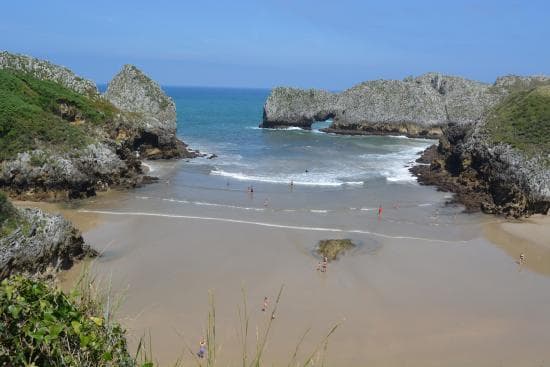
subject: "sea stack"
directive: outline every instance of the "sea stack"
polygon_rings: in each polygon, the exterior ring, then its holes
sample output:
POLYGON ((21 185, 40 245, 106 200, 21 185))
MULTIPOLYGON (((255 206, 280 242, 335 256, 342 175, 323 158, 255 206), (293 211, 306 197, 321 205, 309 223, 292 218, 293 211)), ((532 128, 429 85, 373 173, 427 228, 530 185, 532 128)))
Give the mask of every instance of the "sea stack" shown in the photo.
POLYGON ((176 110, 174 101, 168 96, 164 92, 158 84, 133 65, 125 65, 109 84, 104 97, 116 107, 122 111, 134 114, 133 118, 138 120, 142 130, 141 136, 137 138, 134 144, 140 151, 145 158, 154 159, 164 158, 162 159, 189 157, 193 157, 197 155, 187 150, 185 144, 176 137, 176 110))

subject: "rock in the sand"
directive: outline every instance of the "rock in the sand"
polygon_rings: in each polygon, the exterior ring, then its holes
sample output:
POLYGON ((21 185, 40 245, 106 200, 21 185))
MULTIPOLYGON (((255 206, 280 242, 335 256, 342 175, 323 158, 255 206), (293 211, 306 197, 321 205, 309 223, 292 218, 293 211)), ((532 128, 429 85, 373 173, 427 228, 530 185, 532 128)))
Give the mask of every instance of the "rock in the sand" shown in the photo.
POLYGON ((320 256, 326 256, 329 261, 335 260, 342 254, 347 251, 356 247, 356 245, 349 239, 329 239, 319 241, 317 252, 320 256))

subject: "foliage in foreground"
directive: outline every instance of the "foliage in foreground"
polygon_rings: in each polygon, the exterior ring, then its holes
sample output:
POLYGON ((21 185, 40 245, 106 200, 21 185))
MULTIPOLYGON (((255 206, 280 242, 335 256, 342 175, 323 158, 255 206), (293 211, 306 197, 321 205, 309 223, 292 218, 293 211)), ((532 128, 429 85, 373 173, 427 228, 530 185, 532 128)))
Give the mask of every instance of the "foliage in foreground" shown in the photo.
POLYGON ((83 147, 89 140, 88 128, 106 123, 111 120, 116 110, 111 104, 101 98, 91 98, 72 91, 54 82, 36 78, 29 74, 8 70, 0 70, 0 160, 11 158, 18 153, 44 147, 53 147, 66 150, 83 147))
POLYGON ((77 302, 78 294, 67 295, 43 283, 20 276, 13 276, 3 280, 0 286, 0 366, 133 366, 134 362, 127 351, 125 333, 119 325, 111 322, 102 315, 97 313, 97 307, 92 303, 77 302))
POLYGON ((546 156, 550 155, 550 86, 546 85, 527 90, 522 90, 514 92, 509 96, 493 110, 488 119, 486 127, 495 142, 503 142, 530 155, 541 154, 546 156))
MULTIPOLYGON (((75 290, 68 295, 39 281, 20 276, 13 276, 0 282, 0 366, 129 366, 154 367, 151 345, 147 346, 141 338, 134 358, 128 354, 125 331, 116 323, 112 322, 112 308, 110 299, 100 301, 101 297, 91 288, 95 282, 86 272, 79 281, 75 290)), ((250 317, 245 294, 243 289, 243 308, 239 308, 239 316, 240 324, 239 337, 242 344, 242 367, 261 367, 263 358, 282 293, 282 287, 271 312, 267 314, 267 323, 263 328, 257 329, 253 352, 249 355, 250 317)), ((204 359, 199 359, 194 350, 187 345, 187 349, 198 367, 213 367, 226 364, 220 362, 217 355, 221 349, 216 340, 216 320, 213 296, 211 294, 206 333, 207 352, 204 359)), ((313 351, 306 355, 304 360, 299 362, 297 358, 301 346, 310 330, 309 329, 300 337, 288 365, 304 367, 318 365, 323 366, 329 338, 335 331, 339 325, 334 325, 313 351)), ((173 365, 181 366, 183 361, 180 357, 173 365)))

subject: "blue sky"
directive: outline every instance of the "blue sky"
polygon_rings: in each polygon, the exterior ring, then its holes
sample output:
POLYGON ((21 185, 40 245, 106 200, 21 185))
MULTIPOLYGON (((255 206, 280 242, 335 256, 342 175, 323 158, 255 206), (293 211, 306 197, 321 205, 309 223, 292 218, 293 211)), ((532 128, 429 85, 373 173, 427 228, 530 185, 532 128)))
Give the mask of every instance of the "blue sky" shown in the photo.
POLYGON ((281 85, 343 89, 364 80, 384 78, 398 79, 431 71, 460 75, 489 82, 503 74, 550 74, 550 2, 545 0, 513 1, 509 0, 421 1, 372 1, 274 0, 114 1, 21 0, 5 2, 0 6, 0 49, 34 55, 70 67, 79 74, 100 82, 107 82, 124 63, 135 64, 164 85, 271 87, 281 85))

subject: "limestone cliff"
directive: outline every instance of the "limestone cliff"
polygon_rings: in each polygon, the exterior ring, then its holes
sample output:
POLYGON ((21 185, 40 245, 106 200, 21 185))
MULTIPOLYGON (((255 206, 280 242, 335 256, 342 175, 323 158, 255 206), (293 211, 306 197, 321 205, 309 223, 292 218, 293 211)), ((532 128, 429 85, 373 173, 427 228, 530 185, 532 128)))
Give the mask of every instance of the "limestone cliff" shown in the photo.
POLYGON ((134 126, 138 131, 135 140, 135 145, 146 158, 169 158, 192 157, 196 155, 192 152, 188 151, 185 146, 176 136, 176 110, 174 101, 162 91, 161 87, 133 65, 125 65, 110 83, 104 97, 120 110, 127 113, 126 118, 131 119, 134 126))
POLYGON ((287 88, 275 88, 265 103, 262 127, 298 126, 309 128, 314 121, 333 118, 333 123, 326 131, 339 133, 362 134, 402 134, 410 136, 419 136, 432 137, 441 135, 441 128, 449 123, 467 124, 473 122, 480 118, 485 110, 499 101, 508 91, 500 85, 490 85, 458 77, 441 75, 436 73, 428 73, 415 78, 410 77, 403 80, 377 80, 364 82, 340 93, 331 93, 324 91, 287 88))
POLYGON ((550 80, 542 78, 526 78, 508 77, 499 82, 513 82, 508 87, 512 86, 510 95, 491 109, 478 121, 472 125, 451 125, 445 129, 438 146, 430 148, 424 154, 424 162, 429 164, 412 167, 412 171, 421 183, 435 185, 444 190, 456 193, 456 200, 465 205, 468 210, 482 210, 488 213, 501 214, 519 217, 536 213, 547 213, 550 208, 550 84, 550 80))

